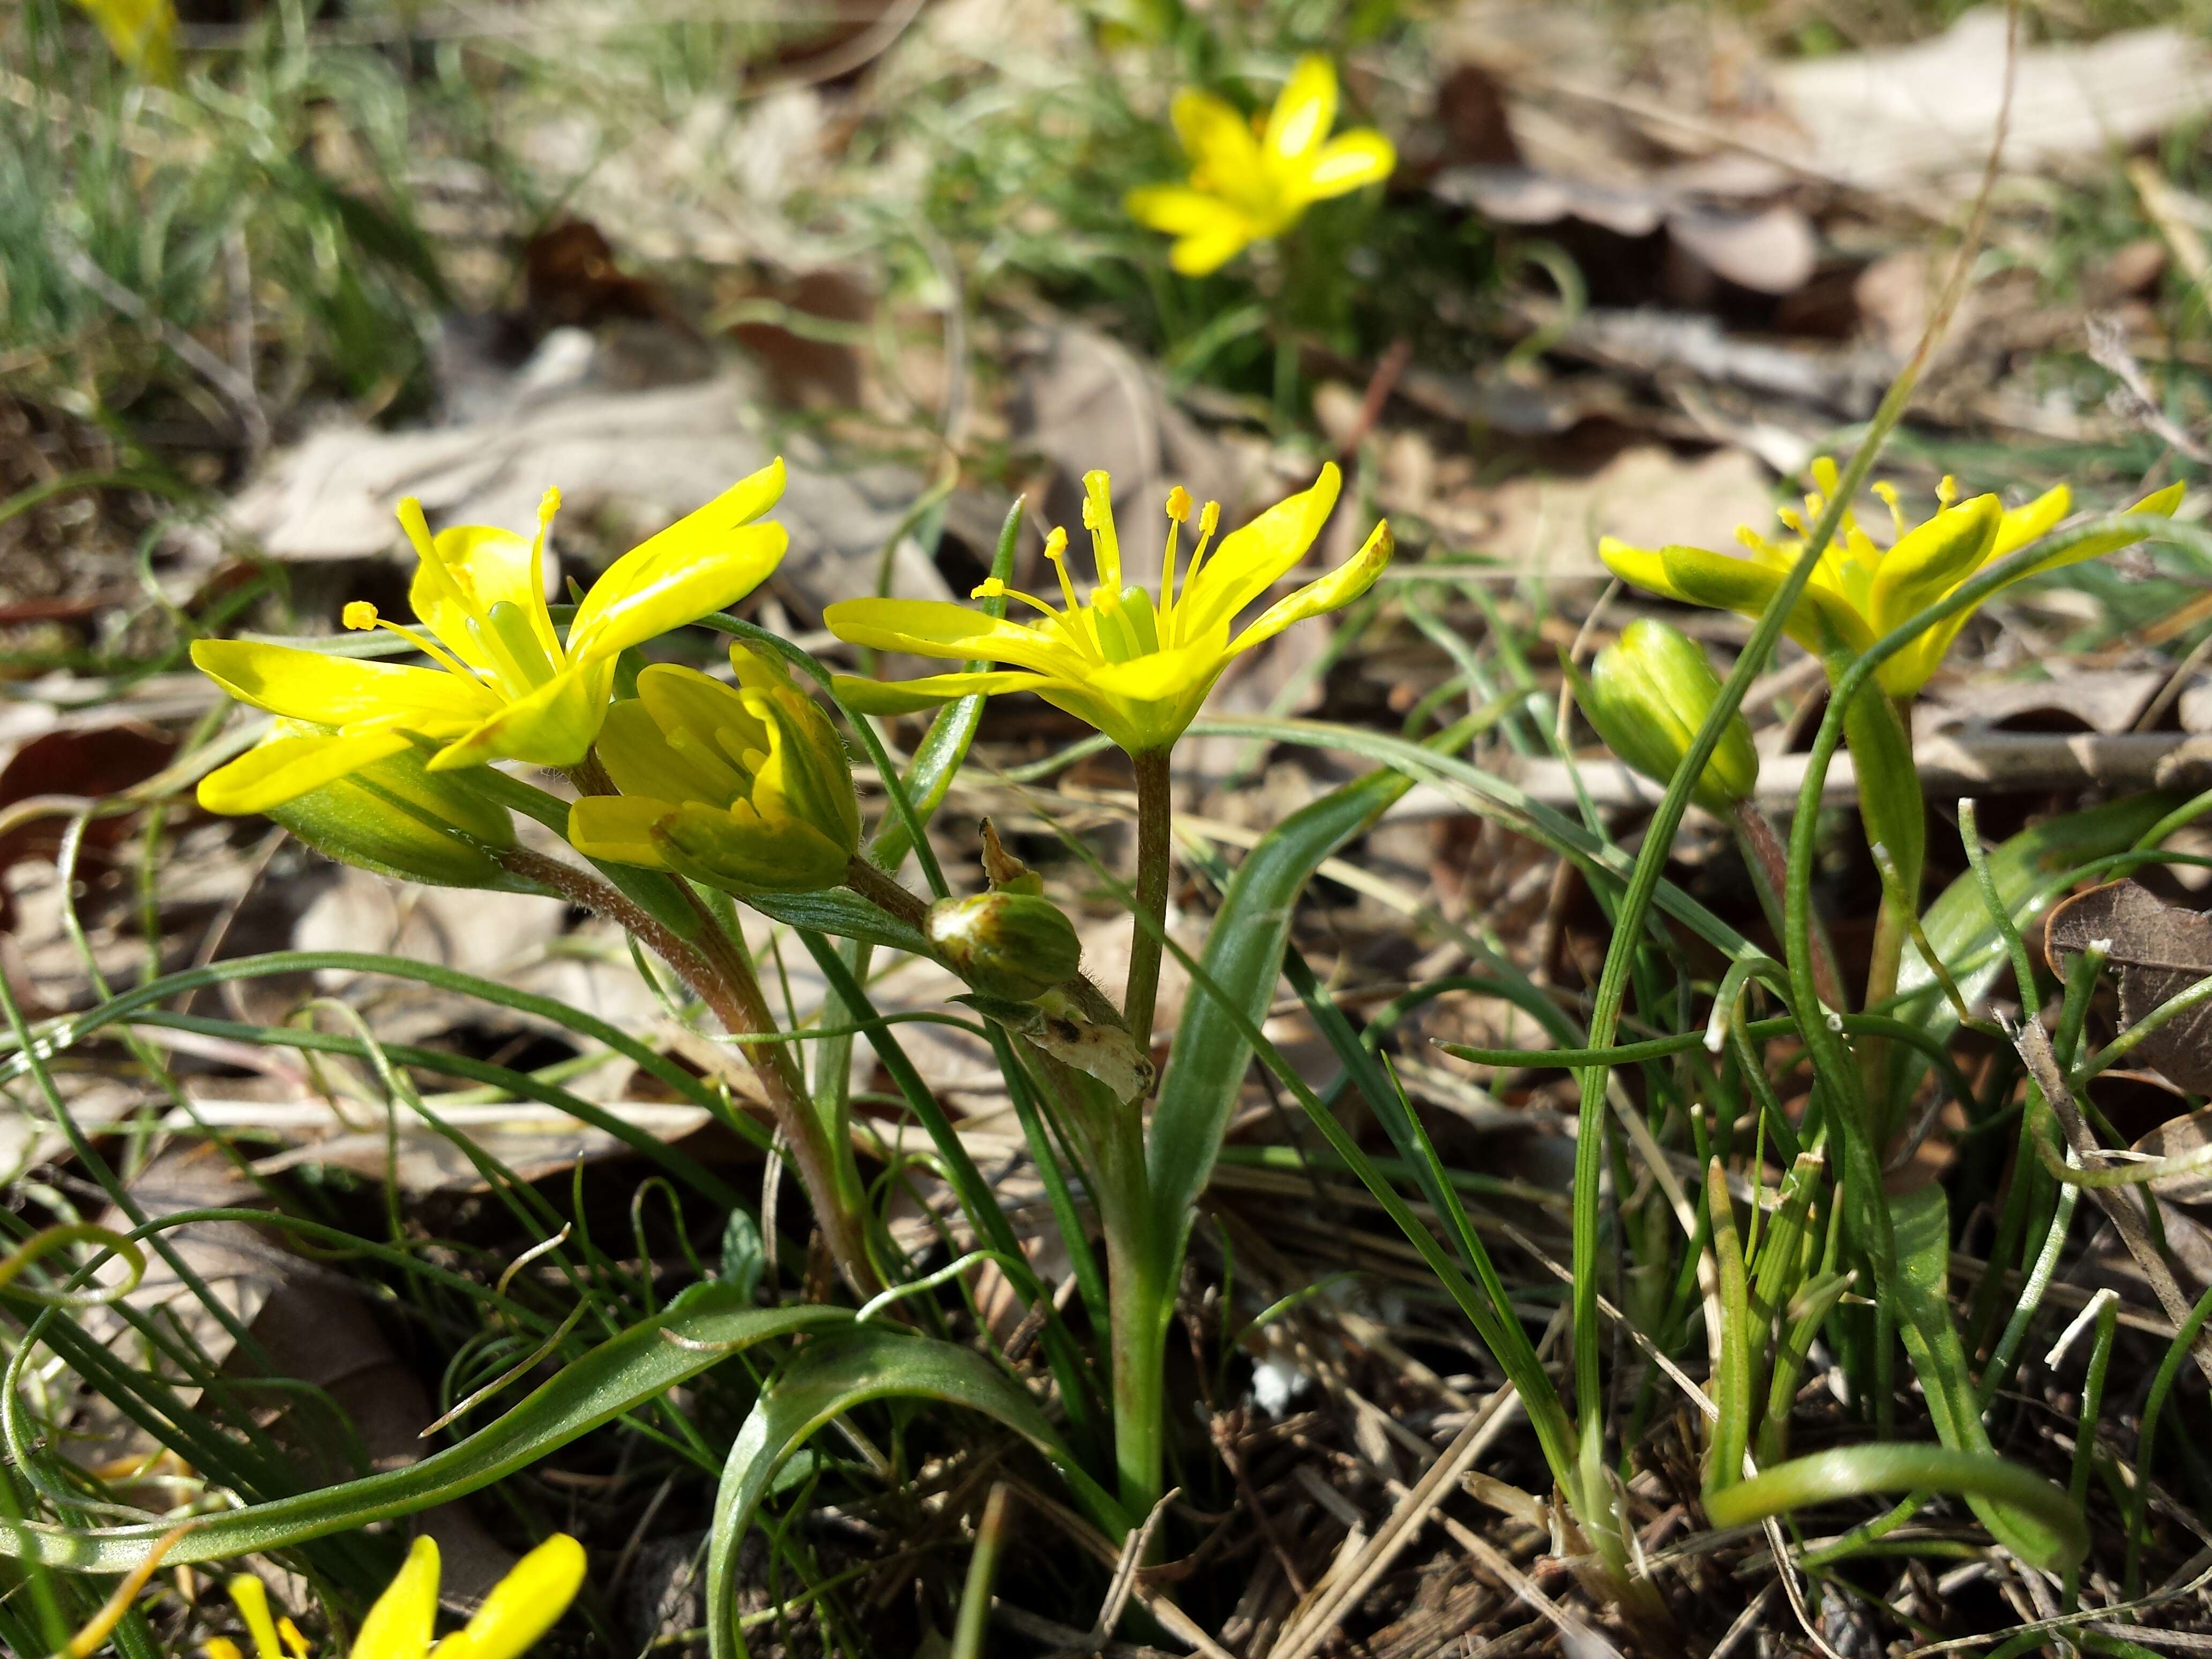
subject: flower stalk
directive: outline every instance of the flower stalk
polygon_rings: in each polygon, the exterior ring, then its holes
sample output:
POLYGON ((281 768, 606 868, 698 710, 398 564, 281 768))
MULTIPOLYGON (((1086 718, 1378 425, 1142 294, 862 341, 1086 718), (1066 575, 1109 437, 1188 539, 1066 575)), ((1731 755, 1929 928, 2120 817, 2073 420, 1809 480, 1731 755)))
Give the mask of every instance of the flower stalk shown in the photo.
POLYGON ((1136 888, 1137 915, 1124 996, 1124 1021, 1141 1051, 1149 1048, 1154 1022, 1164 947, 1164 934, 1171 875, 1171 793, 1169 751, 1163 750, 1134 754, 1138 820, 1136 888))

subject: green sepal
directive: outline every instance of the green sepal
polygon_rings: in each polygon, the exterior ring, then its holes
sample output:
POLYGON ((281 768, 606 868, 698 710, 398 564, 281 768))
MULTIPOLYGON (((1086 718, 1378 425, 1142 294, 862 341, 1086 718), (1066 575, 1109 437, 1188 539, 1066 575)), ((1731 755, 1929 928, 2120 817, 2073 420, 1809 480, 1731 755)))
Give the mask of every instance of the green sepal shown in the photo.
MULTIPOLYGON (((1862 688, 1844 711, 1845 740, 1852 756, 1865 834, 1869 845, 1881 845, 1897 866, 1902 891, 1917 904, 1924 862, 1926 823, 1924 800, 1910 738, 1898 708, 1878 684, 1870 682, 1862 688)), ((1839 657, 1830 659, 1831 678, 1840 676, 1850 664, 1839 657)))
POLYGON ((386 876, 437 885, 501 890, 535 891, 534 884, 506 871, 495 855, 514 846, 514 830, 507 810, 475 786, 471 774, 430 773, 419 753, 409 749, 282 804, 266 814, 302 842, 335 860, 386 876))

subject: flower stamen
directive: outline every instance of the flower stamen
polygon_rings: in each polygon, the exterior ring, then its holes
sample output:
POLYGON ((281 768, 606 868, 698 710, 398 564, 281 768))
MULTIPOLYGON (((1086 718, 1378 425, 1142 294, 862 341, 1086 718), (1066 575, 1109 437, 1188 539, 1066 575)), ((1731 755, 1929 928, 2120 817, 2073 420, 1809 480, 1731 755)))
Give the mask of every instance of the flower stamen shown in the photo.
POLYGON ((342 611, 342 624, 350 631, 372 631, 379 628, 393 633, 427 655, 447 671, 472 680, 480 680, 481 675, 460 663, 437 643, 416 629, 381 618, 375 605, 368 601, 356 600, 347 603, 342 611))

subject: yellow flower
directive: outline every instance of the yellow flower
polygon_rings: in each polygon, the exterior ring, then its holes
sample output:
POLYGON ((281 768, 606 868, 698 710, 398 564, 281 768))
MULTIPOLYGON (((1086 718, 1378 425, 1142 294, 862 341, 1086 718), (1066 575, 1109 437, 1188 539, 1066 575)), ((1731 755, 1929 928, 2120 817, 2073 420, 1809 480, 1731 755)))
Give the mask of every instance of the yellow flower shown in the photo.
POLYGON ((178 19, 170 0, 79 0, 123 64, 153 81, 166 83, 173 80, 175 70, 174 35, 178 19))
POLYGON ((1295 590, 1232 636, 1234 617, 1299 563, 1334 507, 1340 486, 1338 469, 1328 464, 1312 488, 1270 508, 1206 553, 1218 520, 1218 503, 1206 503, 1188 572, 1177 580, 1179 534, 1190 513, 1190 496, 1178 486, 1167 499, 1169 526, 1159 595, 1125 580, 1106 472, 1086 473, 1085 523, 1091 533, 1098 583, 1080 603, 1065 563, 1066 532, 1055 528, 1044 547, 1059 575, 1065 609, 986 580, 971 597, 1009 596, 1040 613, 1034 626, 995 620, 947 602, 869 599, 835 603, 824 613, 825 624, 841 639, 874 648, 957 660, 977 659, 1016 664, 1015 669, 948 673, 893 684, 838 676, 837 694, 858 711, 902 714, 973 694, 1031 691, 1098 729, 1133 755, 1166 750, 1188 726, 1231 659, 1303 619, 1340 607, 1367 591, 1389 561, 1393 545, 1387 522, 1379 523, 1358 553, 1337 570, 1295 590))
MULTIPOLYGON (((1947 477, 1939 489, 1939 512, 1923 522, 1908 526, 1893 486, 1878 483, 1873 489, 1889 505, 1897 536, 1887 551, 1877 545, 1847 511, 1784 627, 1807 649, 1824 657, 1838 647, 1857 653, 1993 563, 2044 536, 2070 510, 2070 491, 2061 484, 2026 506, 2006 511, 1993 494, 1957 502, 1955 483, 1947 477)), ((1676 544, 1647 550, 1606 538, 1600 556, 1617 575, 1638 587, 1689 603, 1758 616, 1803 552, 1805 536, 1838 485, 1834 460, 1823 456, 1812 464, 1816 490, 1806 496, 1803 511, 1784 510, 1779 516, 1793 535, 1772 540, 1745 526, 1737 532, 1748 558, 1676 544)), ((1910 696, 1925 684, 1972 613, 1971 609, 1925 630, 1876 671, 1881 686, 1893 697, 1910 696)), ((2142 539, 2137 532, 2094 536, 2021 573, 2022 577, 2100 556, 2142 539)), ((2142 499, 2130 512, 2170 516, 2182 497, 2179 483, 2142 499)))
POLYGON ((621 793, 582 798, 570 810, 568 837, 579 852, 602 860, 677 871, 714 885, 739 891, 815 891, 841 884, 859 842, 860 824, 848 758, 834 725, 777 661, 738 646, 730 653, 738 684, 735 690, 692 669, 656 664, 639 674, 638 697, 614 705, 598 753, 621 793))
POLYGON ((1259 133, 1235 107, 1213 94, 1186 88, 1173 100, 1172 118, 1192 168, 1187 185, 1137 188, 1124 199, 1127 211, 1150 228, 1176 236, 1170 263, 1181 273, 1196 277, 1213 272, 1252 243, 1277 236, 1296 223, 1310 204, 1388 178, 1395 166, 1391 142, 1373 129, 1354 129, 1330 141, 1339 97, 1336 73, 1327 58, 1312 56, 1299 61, 1259 133))
MULTIPOLYGON (((464 1629, 432 1645, 440 1578, 440 1555, 435 1541, 426 1536, 416 1539, 402 1568, 370 1610, 350 1650, 350 1659, 518 1659, 560 1619, 582 1584, 586 1553, 575 1538, 556 1534, 523 1557, 492 1590, 464 1629)), ((289 1617, 272 1620, 265 1588, 257 1577, 241 1573, 227 1588, 252 1638, 257 1659, 309 1659, 310 1646, 289 1617)), ((219 1637, 205 1643, 206 1659, 244 1659, 236 1643, 219 1637)))
POLYGON ((409 597, 425 632, 382 620, 367 602, 348 604, 343 617, 348 629, 386 628, 404 638, 439 665, 428 669, 250 641, 201 641, 192 646, 193 662, 237 700, 330 730, 259 746, 202 781, 198 798, 210 811, 257 813, 424 740, 437 747, 428 764, 433 772, 508 759, 552 768, 576 764, 588 753, 605 719, 617 655, 625 649, 735 603, 777 567, 787 540, 781 525, 754 522, 781 496, 785 471, 780 459, 617 560, 579 604, 564 639, 556 634, 544 599, 544 551, 559 492, 547 491, 534 539, 489 526, 456 526, 430 536, 417 501, 403 501, 398 515, 420 560, 409 597))

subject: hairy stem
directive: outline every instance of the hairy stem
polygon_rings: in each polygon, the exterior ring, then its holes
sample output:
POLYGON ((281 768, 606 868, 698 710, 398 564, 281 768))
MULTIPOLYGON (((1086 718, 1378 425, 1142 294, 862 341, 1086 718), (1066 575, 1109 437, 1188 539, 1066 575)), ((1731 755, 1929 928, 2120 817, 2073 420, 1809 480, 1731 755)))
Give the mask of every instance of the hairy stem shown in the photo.
POLYGON ((1123 1005, 1125 1022, 1141 1052, 1149 1051, 1164 944, 1159 930, 1164 927, 1171 870, 1170 752, 1164 749, 1133 755, 1138 805, 1137 907, 1139 920, 1136 922, 1123 1005), (1141 919, 1149 918, 1155 927, 1148 929, 1141 919))
POLYGON ((930 906, 864 855, 855 854, 848 862, 845 884, 883 910, 919 928, 926 928, 930 906))
MULTIPOLYGON (((608 882, 571 865, 520 848, 502 856, 502 861, 571 901, 616 922, 664 957, 732 1035, 772 1036, 781 1033, 750 961, 690 884, 678 877, 672 884, 700 921, 696 943, 680 939, 608 882)), ((805 1189, 832 1259, 851 1291, 864 1299, 884 1288, 866 1248, 858 1175, 849 1147, 833 1144, 809 1100, 799 1066, 786 1042, 753 1042, 740 1045, 783 1134, 790 1163, 805 1189)), ((613 793, 612 783, 594 755, 572 771, 573 781, 586 793, 613 793)))

